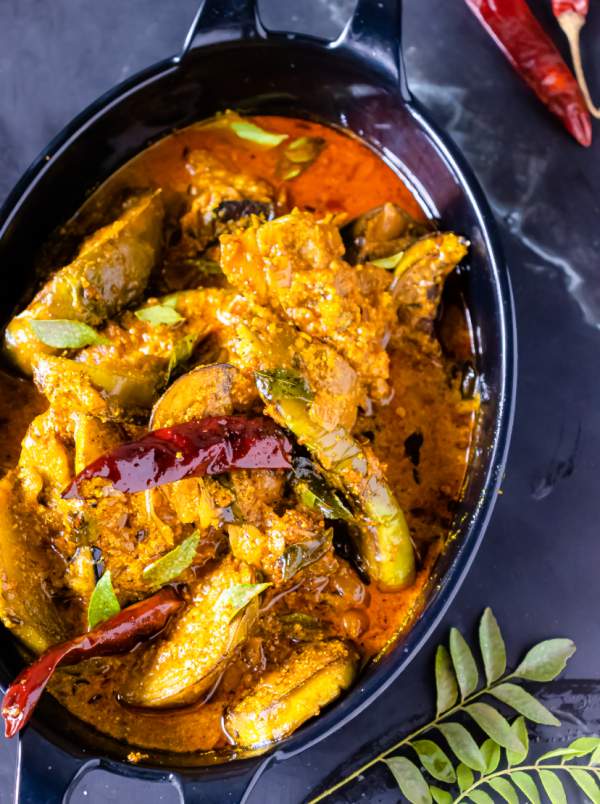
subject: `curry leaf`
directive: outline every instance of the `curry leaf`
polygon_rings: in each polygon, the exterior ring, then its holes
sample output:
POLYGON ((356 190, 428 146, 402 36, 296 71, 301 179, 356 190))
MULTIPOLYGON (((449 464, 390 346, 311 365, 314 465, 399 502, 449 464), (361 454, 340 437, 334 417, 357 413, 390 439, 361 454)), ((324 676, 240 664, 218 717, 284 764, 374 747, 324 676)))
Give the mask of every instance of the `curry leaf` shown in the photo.
POLYGON ((368 260, 371 264, 385 269, 392 270, 396 268, 405 252, 401 251, 396 253, 389 256, 376 259, 368 260))
POLYGON ((463 763, 460 763, 456 769, 456 773, 459 789, 463 792, 469 788, 474 782, 474 778, 473 771, 463 763))
POLYGON ((66 319, 38 320, 31 319, 30 324, 37 338, 47 346, 60 349, 79 349, 87 346, 104 342, 104 340, 94 328, 80 321, 66 319))
POLYGON ((551 804, 568 804, 564 788, 559 778, 554 772, 546 770, 540 770, 539 773, 540 779, 547 795, 550 800, 551 804))
POLYGON ((402 793, 411 804, 431 804, 432 798, 427 784, 421 772, 414 763, 404 757, 390 757, 384 761, 392 773, 402 793))
POLYGON ((281 573, 281 577, 284 582, 290 580, 297 572, 313 563, 323 556, 331 547, 333 535, 333 531, 329 528, 320 535, 310 539, 300 542, 289 544, 277 562, 278 567, 281 573))
POLYGON ((492 789, 500 795, 503 800, 507 802, 507 804, 519 804, 518 795, 513 785, 508 779, 500 777, 489 779, 488 783, 492 789))
POLYGON ((590 764, 593 765, 600 765, 600 748, 599 746, 593 753, 590 760, 590 764))
POLYGON ((482 773, 485 772, 485 760, 479 748, 471 735, 463 725, 452 722, 438 725, 437 728, 445 738, 453 752, 461 762, 473 769, 482 773))
POLYGON ((478 702, 465 707, 465 711, 472 717, 480 728, 492 739, 501 746, 509 750, 518 752, 523 749, 523 745, 517 736, 513 733, 507 720, 495 709, 487 704, 478 702))
POLYGON ((500 678, 506 669, 506 651, 504 642, 497 622, 492 611, 488 606, 485 610, 480 622, 479 631, 479 640, 485 671, 487 682, 490 684, 500 678))
POLYGON ((484 758, 486 765, 486 773, 493 773, 498 767, 501 757, 500 746, 490 738, 487 738, 481 746, 481 752, 484 758))
POLYGON ((111 574, 108 569, 98 581, 91 595, 88 607, 88 628, 92 630, 95 626, 120 612, 121 608, 112 585, 111 574))
POLYGON ((536 723, 552 726, 560 726, 560 721, 542 704, 538 701, 529 693, 520 686, 510 683, 503 683, 490 690, 490 694, 505 704, 511 707, 519 713, 523 715, 529 720, 536 723))
POLYGON ((156 589, 174 580, 184 572, 192 563, 195 556, 200 539, 200 534, 194 532, 173 549, 157 560, 144 568, 142 575, 145 582, 149 584, 152 588, 156 589))
POLYGON ((450 652, 461 694, 463 699, 477 688, 478 681, 478 670, 472 653, 462 634, 456 628, 452 628, 450 634, 450 652))
POLYGON ((265 583, 245 583, 233 585, 223 591, 219 597, 217 605, 228 610, 230 621, 258 595, 273 584, 267 582, 265 583))
POLYGON ((596 737, 581 737, 569 744, 568 748, 571 750, 575 750, 578 752, 578 756, 584 756, 596 751, 600 746, 600 738, 596 737))
POLYGON ((450 709, 456 703, 458 696, 458 689, 456 679, 454 673, 450 656, 446 648, 441 644, 437 649, 435 659, 435 675, 437 694, 437 704, 436 709, 438 715, 450 709))
POLYGON ((469 793, 469 799, 476 804, 494 804, 493 799, 489 795, 489 794, 482 790, 474 790, 469 793))
POLYGON ((270 132, 247 120, 243 119, 235 119, 230 122, 229 125, 236 135, 241 138, 262 146, 269 147, 275 147, 288 138, 288 134, 278 134, 270 132))
POLYGON ((300 503, 311 509, 319 512, 327 519, 338 519, 351 522, 353 518, 352 512, 348 508, 338 493, 323 477, 315 468, 311 460, 304 457, 298 457, 293 462, 294 475, 293 486, 300 503))
MULTIPOLYGON (((554 758, 561 758, 566 760, 585 756, 593 752, 595 753, 600 741, 597 737, 583 737, 575 740, 567 746, 554 749, 543 754, 537 759, 536 764, 554 758)), ((593 765, 593 756, 591 763, 593 765)))
POLYGON ((541 804, 539 793, 536 785, 531 775, 522 771, 514 771, 511 776, 511 778, 514 783, 521 791, 523 793, 530 804, 541 804))
POLYGON ((572 656, 576 649, 572 640, 559 638, 547 640, 538 644, 530 650, 514 672, 514 676, 533 681, 544 682, 550 681, 557 677, 565 667, 568 659, 572 656))
POLYGON ((529 739, 525 719, 520 715, 511 725, 511 731, 517 738, 521 744, 522 748, 518 751, 506 750, 507 761, 509 765, 517 765, 524 761, 529 751, 529 739))
POLYGON ((140 309, 135 312, 136 317, 140 320, 148 323, 154 326, 165 324, 166 325, 172 325, 183 321, 184 317, 179 314, 172 305, 162 304, 145 307, 140 309))
POLYGON ((297 398, 305 401, 309 401, 313 398, 313 394, 305 379, 299 373, 286 369, 277 369, 266 371, 255 371, 255 381, 259 391, 263 396, 269 400, 275 400, 285 398, 297 398))
POLYGON ((432 740, 416 740, 409 744, 416 752, 422 765, 432 777, 439 781, 451 784, 456 780, 456 775, 453 766, 445 752, 432 740))
POLYGON ((192 334, 188 334, 175 343, 171 352, 167 369, 167 379, 169 379, 175 369, 190 358, 194 350, 196 343, 196 336, 192 334))
POLYGON ((600 804, 600 788, 591 773, 581 769, 573 768, 569 768, 568 771, 575 782, 588 798, 595 804, 600 804))
POLYGON ((435 804, 452 804, 453 798, 451 794, 445 790, 433 785, 430 785, 429 788, 430 793, 435 804))

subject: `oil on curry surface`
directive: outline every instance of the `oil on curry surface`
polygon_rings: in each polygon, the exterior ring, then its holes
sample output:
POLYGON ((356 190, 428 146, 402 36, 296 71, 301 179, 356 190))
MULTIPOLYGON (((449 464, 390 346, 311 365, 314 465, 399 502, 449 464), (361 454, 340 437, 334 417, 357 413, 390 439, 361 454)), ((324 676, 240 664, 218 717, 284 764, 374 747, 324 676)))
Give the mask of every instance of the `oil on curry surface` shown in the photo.
POLYGON ((182 752, 257 747, 286 736, 352 684, 360 667, 414 621, 435 559, 447 537, 465 476, 478 403, 472 388, 472 347, 464 309, 447 292, 440 316, 443 283, 466 252, 465 240, 435 231, 399 177, 367 147, 348 134, 307 121, 274 117, 243 119, 231 114, 180 131, 148 149, 113 176, 42 250, 39 293, 7 326, 1 399, 0 563, 2 619, 33 655, 85 631, 99 602, 98 581, 103 576, 113 606, 127 607, 170 583, 184 602, 162 632, 126 654, 93 658, 56 671, 48 689, 71 711, 100 730, 134 746, 182 752), (284 466, 233 461, 212 472, 196 455, 193 469, 176 449, 161 481, 143 474, 147 431, 181 435, 183 425, 206 447, 206 422, 219 429, 219 449, 230 458, 232 423, 264 436, 266 416, 288 446, 284 466), (121 487, 106 468, 121 448, 121 487), (125 456, 132 440, 137 450, 135 467, 125 456))

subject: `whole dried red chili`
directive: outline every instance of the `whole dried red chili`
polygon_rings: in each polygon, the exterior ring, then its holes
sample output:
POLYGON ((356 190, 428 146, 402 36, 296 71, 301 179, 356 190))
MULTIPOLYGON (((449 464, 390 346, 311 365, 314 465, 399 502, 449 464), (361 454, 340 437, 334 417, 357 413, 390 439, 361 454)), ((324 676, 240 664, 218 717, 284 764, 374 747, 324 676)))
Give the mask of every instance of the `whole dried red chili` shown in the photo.
POLYGON ((600 118, 600 107, 595 106, 592 100, 582 62, 580 42, 580 33, 585 23, 589 7, 589 0, 552 0, 552 6, 553 12, 568 40, 576 77, 589 111, 595 118, 600 118))
POLYGON ((58 665, 73 665, 87 658, 125 653, 145 639, 159 632, 183 602, 172 589, 163 589, 153 596, 128 607, 87 633, 50 648, 20 674, 10 686, 4 697, 1 714, 5 721, 5 737, 12 737, 24 727, 30 718, 47 684, 58 665))
POLYGON ((107 478, 116 490, 133 493, 188 477, 220 474, 232 469, 290 469, 291 443, 282 429, 267 417, 224 416, 207 418, 153 431, 138 440, 124 444, 101 456, 81 471, 63 493, 63 498, 82 496, 82 483, 93 478, 107 478))
POLYGON ((525 0, 464 0, 502 50, 515 69, 548 108, 561 119, 566 128, 581 145, 590 146, 592 137, 591 120, 584 98, 575 78, 554 45, 530 10, 525 0))

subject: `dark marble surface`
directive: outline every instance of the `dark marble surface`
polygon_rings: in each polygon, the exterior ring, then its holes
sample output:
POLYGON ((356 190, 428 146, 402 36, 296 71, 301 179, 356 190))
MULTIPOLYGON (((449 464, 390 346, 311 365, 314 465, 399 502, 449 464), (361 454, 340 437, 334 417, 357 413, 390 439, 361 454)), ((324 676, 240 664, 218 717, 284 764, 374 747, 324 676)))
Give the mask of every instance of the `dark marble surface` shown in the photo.
MULTIPOLYGON (((598 564, 600 557, 598 472, 600 444, 600 126, 595 127, 596 145, 587 151, 577 146, 529 95, 461 2, 442 0, 407 0, 405 11, 405 50, 411 89, 461 146, 482 182, 498 218, 513 281, 518 318, 520 367, 516 423, 504 487, 482 548, 461 591, 428 646, 396 684, 345 729, 307 753, 268 770, 249 799, 253 803, 297 804, 339 765, 370 756, 376 745, 387 745, 403 734, 407 725, 431 712, 431 662, 434 648, 453 623, 470 634, 484 605, 492 605, 505 631, 513 659, 532 642, 553 635, 571 636, 579 647, 567 670, 567 679, 597 679, 600 675, 600 649, 598 564)), ((37 152, 80 109, 115 82, 176 50, 196 8, 196 0, 167 3, 156 0, 51 0, 1 0, 0 5, 0 199, 4 196, 37 152)), ((263 13, 269 26, 334 34, 344 21, 353 1, 270 2, 263 13)), ((72 802, 102 804, 115 801, 175 802, 179 799, 173 787, 114 779, 99 771, 79 787, 72 802)), ((573 735, 598 728, 598 704, 593 683, 580 688, 569 683, 547 693, 552 706, 567 709, 566 734, 573 735)), ((378 771, 340 796, 338 801, 393 803, 400 797, 383 772, 378 771)), ((600 35, 600 8, 595 7, 585 34, 588 67, 596 95, 600 97, 600 49, 591 47, 600 35)), ((10 803, 15 746, 0 740, 0 804, 10 803)), ((552 25, 546 0, 533 3, 543 20, 552 25)))

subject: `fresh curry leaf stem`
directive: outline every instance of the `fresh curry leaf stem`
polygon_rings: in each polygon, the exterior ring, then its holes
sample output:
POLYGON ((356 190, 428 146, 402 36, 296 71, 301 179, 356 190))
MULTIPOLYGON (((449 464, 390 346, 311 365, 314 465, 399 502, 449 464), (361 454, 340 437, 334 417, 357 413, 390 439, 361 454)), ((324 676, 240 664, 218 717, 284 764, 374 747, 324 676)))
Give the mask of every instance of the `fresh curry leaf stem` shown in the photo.
POLYGON ((499 678, 495 682, 484 687, 467 696, 457 704, 439 715, 433 720, 419 727, 414 731, 364 764, 347 776, 314 798, 310 799, 306 804, 315 804, 325 799, 361 775, 379 762, 383 761, 392 753, 406 746, 416 738, 429 731, 448 718, 461 711, 470 703, 483 695, 488 693, 496 687, 516 677, 514 673, 510 673, 499 678))

